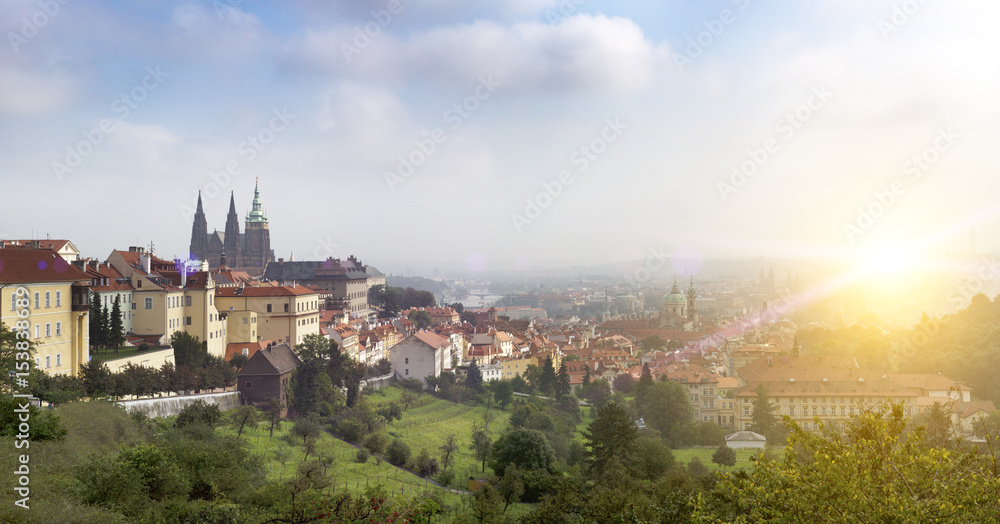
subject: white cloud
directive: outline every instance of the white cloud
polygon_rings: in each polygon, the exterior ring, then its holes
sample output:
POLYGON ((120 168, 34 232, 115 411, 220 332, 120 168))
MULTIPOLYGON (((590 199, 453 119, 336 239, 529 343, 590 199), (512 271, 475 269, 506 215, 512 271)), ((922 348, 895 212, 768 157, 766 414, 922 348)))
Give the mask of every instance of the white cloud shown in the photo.
POLYGON ((375 37, 358 36, 363 29, 343 26, 324 31, 309 31, 290 45, 287 58, 289 63, 321 72, 390 82, 401 85, 419 82, 434 85, 441 82, 463 90, 480 75, 492 75, 505 85, 505 89, 518 91, 569 92, 582 91, 624 93, 639 90, 649 85, 655 68, 666 56, 665 50, 656 47, 645 38, 640 27, 630 20, 603 16, 575 15, 555 25, 532 22, 503 25, 487 21, 437 28, 414 34, 404 39, 387 32, 370 32, 375 37))

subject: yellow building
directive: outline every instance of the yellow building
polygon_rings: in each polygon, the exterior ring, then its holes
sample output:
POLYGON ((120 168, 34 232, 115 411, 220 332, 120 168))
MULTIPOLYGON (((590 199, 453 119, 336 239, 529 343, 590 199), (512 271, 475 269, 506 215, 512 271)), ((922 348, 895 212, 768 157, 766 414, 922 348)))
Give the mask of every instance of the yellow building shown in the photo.
POLYGON ((133 288, 133 332, 137 335, 156 335, 162 344, 169 344, 172 335, 177 332, 185 332, 207 343, 208 353, 218 357, 224 357, 227 343, 227 325, 215 303, 215 283, 208 271, 179 272, 177 263, 164 260, 147 253, 140 247, 130 247, 129 251, 113 251, 107 262, 129 280, 133 288))
POLYGON ((306 335, 319 333, 320 320, 319 303, 319 292, 303 286, 279 286, 266 284, 259 286, 247 286, 215 288, 216 306, 221 313, 228 314, 243 311, 251 311, 257 314, 256 331, 260 339, 284 342, 293 347, 301 342, 306 335))
POLYGON ((47 373, 77 376, 81 365, 89 360, 89 279, 85 273, 69 264, 53 250, 18 247, 0 247, 0 319, 9 329, 15 329, 18 321, 27 320, 28 335, 35 347, 35 365, 47 373), (27 307, 17 303, 17 298, 27 298, 27 307))

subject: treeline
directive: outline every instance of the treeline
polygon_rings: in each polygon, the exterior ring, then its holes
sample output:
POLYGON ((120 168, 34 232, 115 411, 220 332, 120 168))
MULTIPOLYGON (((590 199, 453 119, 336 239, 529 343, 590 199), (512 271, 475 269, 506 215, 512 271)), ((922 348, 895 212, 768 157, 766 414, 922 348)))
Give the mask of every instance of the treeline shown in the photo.
POLYGON ((436 300, 433 293, 429 291, 418 290, 411 287, 404 288, 381 285, 371 287, 369 291, 369 305, 378 310, 379 318, 394 318, 400 311, 414 307, 432 307, 436 305, 436 300))
POLYGON ((184 332, 176 332, 171 339, 176 363, 165 363, 158 369, 129 363, 116 373, 111 372, 107 364, 99 360, 92 360, 82 365, 79 376, 51 375, 37 369, 33 370, 29 381, 31 393, 41 400, 58 404, 86 398, 107 398, 116 400, 168 393, 181 394, 187 392, 199 393, 204 390, 232 387, 236 384, 237 367, 245 363, 246 358, 241 356, 228 363, 221 358, 208 354, 206 342, 184 332))

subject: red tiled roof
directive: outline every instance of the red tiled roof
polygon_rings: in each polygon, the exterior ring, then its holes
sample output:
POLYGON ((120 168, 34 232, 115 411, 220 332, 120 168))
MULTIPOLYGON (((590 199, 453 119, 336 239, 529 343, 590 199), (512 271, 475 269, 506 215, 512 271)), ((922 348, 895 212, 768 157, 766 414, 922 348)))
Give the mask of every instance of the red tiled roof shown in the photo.
POLYGON ((90 279, 86 273, 68 263, 53 250, 7 249, 0 249, 0 281, 13 284, 43 282, 64 282, 89 281, 90 279))
POLYGON ((234 287, 216 288, 216 296, 221 297, 256 297, 316 295, 316 292, 304 286, 298 285, 294 286, 254 286, 234 287))
POLYGON ((429 331, 421 331, 414 334, 413 336, 417 338, 426 344, 436 349, 448 345, 448 339, 429 331))

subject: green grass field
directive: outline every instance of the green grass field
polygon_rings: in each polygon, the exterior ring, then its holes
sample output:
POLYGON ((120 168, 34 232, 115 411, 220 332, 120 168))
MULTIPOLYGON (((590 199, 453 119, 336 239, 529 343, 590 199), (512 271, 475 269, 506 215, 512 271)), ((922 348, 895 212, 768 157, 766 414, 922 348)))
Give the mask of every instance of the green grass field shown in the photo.
MULTIPOLYGON (((469 476, 479 477, 483 476, 481 461, 477 461, 469 447, 473 422, 481 423, 486 409, 482 406, 471 406, 459 404, 422 394, 420 398, 420 402, 426 402, 425 398, 433 399, 425 405, 405 411, 401 420, 386 425, 390 435, 396 435, 409 446, 413 455, 419 454, 422 449, 426 449, 432 456, 439 457, 440 453, 439 449, 449 435, 454 435, 458 446, 451 469, 456 473, 451 486, 457 489, 467 489, 469 476)), ((506 428, 511 412, 493 409, 494 418, 489 427, 495 438, 506 428)), ((486 474, 492 473, 491 469, 486 465, 486 474)))
MULTIPOLYGON (((726 469, 712 462, 711 458, 716 448, 708 447, 701 448, 685 448, 672 450, 675 460, 680 464, 687 465, 692 459, 696 457, 711 471, 723 471, 726 469)), ((754 464, 750 459, 754 455, 755 451, 746 449, 736 449, 737 460, 736 465, 732 468, 727 468, 731 471, 735 469, 744 469, 748 470, 752 469, 754 464)))
MULTIPOLYGON (((384 461, 378 461, 372 456, 366 463, 360 464, 355 459, 357 448, 324 432, 317 442, 315 454, 309 456, 309 460, 321 453, 333 458, 333 480, 335 489, 356 492, 364 491, 367 487, 382 484, 390 495, 407 498, 416 496, 428 490, 442 492, 448 505, 459 503, 462 496, 442 489, 417 476, 397 468, 384 461)), ((253 452, 264 456, 268 477, 274 479, 288 479, 294 476, 304 457, 304 448, 299 440, 295 445, 291 445, 283 438, 291 428, 291 422, 285 422, 280 430, 276 430, 273 438, 269 438, 267 425, 262 422, 256 430, 244 431, 242 437, 252 448, 253 452)), ((236 436, 236 430, 221 426, 217 431, 221 434, 236 436)))

